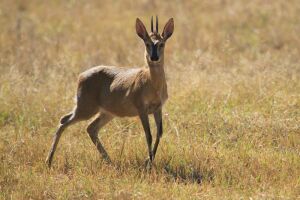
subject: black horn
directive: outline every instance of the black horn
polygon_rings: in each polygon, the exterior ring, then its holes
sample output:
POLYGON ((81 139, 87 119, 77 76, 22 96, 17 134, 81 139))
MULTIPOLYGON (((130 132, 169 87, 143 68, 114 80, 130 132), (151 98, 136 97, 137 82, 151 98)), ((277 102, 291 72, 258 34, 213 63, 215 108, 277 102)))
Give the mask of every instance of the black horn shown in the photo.
POLYGON ((156 14, 156 33, 158 33, 158 16, 156 14))
POLYGON ((151 18, 151 32, 153 32, 153 15, 151 18))

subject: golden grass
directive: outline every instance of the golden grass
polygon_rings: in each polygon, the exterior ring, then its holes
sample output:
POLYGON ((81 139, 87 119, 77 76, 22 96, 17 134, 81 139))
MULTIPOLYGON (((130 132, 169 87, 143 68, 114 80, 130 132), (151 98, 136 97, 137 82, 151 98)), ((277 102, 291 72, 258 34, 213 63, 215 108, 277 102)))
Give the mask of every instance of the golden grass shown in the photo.
POLYGON ((297 0, 283 1, 244 0, 176 1, 115 1, 42 1, 17 1, 1 0, 0 8, 0 198, 5 199, 183 199, 294 199, 300 196, 300 39, 300 5, 297 0), (72 108, 78 74, 88 68, 100 64, 123 66, 143 66, 143 44, 135 33, 134 24, 137 15, 149 26, 150 15, 157 13, 160 17, 160 29, 169 17, 175 18, 175 31, 166 48, 166 67, 170 97, 164 109, 164 133, 152 172, 145 171, 144 160, 147 155, 145 137, 141 126, 137 118, 117 119, 101 130, 100 136, 113 160, 114 166, 104 164, 85 131, 87 121, 72 126, 63 135, 54 159, 53 169, 48 170, 44 163, 59 118, 72 108))

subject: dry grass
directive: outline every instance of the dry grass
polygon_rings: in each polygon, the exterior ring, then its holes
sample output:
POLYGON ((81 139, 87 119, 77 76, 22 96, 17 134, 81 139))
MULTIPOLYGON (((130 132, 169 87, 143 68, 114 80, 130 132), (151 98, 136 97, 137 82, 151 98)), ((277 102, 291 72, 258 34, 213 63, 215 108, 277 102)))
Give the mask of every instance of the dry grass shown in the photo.
POLYGON ((300 39, 300 3, 296 0, 252 0, 162 1, 116 1, 112 4, 109 0, 95 1, 46 1, 0 0, 0 7, 0 199, 145 199, 295 199, 300 196, 300 39), (102 64, 122 66, 143 66, 143 44, 135 34, 134 23, 138 15, 149 25, 150 15, 159 13, 161 24, 171 17, 175 18, 175 32, 166 47, 166 66, 170 97, 164 109, 164 136, 159 148, 154 169, 150 172, 145 171, 146 143, 142 127, 136 118, 116 119, 102 130, 100 135, 114 162, 113 166, 104 165, 85 131, 86 121, 68 128, 63 136, 55 156, 53 170, 47 170, 44 163, 59 118, 72 108, 78 74, 91 66, 102 64))

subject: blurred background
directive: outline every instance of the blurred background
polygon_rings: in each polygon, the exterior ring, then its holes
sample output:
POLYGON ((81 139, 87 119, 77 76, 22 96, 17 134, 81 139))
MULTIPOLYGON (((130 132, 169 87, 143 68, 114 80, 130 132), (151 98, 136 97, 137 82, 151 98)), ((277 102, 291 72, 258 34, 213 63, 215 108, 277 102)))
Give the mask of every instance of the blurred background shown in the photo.
POLYGON ((176 198, 201 197, 204 192, 209 199, 218 198, 220 194, 233 198, 244 196, 276 198, 299 197, 300 162, 299 158, 300 144, 299 128, 300 112, 300 4, 298 0, 209 0, 169 1, 147 0, 136 1, 82 0, 0 0, 0 142, 1 160, 4 164, 0 168, 0 191, 3 198, 77 198, 82 193, 90 198, 123 197, 138 195, 142 198, 176 198), (169 99, 164 110, 165 133, 157 156, 157 171, 151 175, 139 170, 146 153, 145 137, 136 118, 115 120, 105 128, 102 140, 115 161, 122 170, 118 171, 98 164, 100 158, 85 132, 86 123, 71 128, 63 137, 55 158, 55 171, 48 174, 43 165, 56 126, 60 117, 73 107, 78 74, 95 65, 112 65, 126 67, 144 67, 144 44, 135 33, 135 21, 138 16, 149 30, 151 15, 158 15, 160 33, 169 18, 174 17, 175 31, 165 46, 165 66, 169 91, 169 99), (96 181, 95 177, 104 177, 104 183, 96 181), (56 185, 57 179, 61 181, 61 188, 56 185), (149 185, 155 194, 146 189, 149 185), (179 185, 180 180, 189 184, 179 185))

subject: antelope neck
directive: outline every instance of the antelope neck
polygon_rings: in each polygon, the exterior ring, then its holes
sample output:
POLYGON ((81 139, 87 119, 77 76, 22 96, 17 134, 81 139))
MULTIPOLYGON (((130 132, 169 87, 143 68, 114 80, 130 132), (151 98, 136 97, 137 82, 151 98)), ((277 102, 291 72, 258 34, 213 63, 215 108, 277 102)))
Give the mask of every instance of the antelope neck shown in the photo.
POLYGON ((156 89, 160 89, 160 88, 165 82, 165 75, 164 68, 162 63, 158 63, 154 65, 150 65, 149 63, 149 68, 150 76, 154 86, 156 89))

